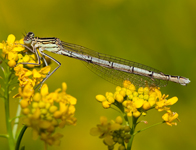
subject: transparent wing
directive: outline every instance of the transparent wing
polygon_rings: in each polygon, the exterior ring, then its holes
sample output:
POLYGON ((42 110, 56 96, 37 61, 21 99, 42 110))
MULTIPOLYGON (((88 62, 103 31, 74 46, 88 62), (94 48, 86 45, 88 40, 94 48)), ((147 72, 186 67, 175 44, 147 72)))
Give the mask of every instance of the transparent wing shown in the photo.
MULTIPOLYGON (((108 81, 113 83, 114 84, 118 85, 122 85, 122 84, 124 80, 128 80, 138 86, 147 86, 145 85, 152 86, 160 86, 158 87, 166 86, 168 81, 156 79, 145 76, 138 75, 121 71, 110 68, 108 68, 94 64, 86 62, 85 61, 86 66, 96 74, 108 81)), ((95 51, 89 49, 79 45, 63 42, 62 41, 62 45, 65 50, 67 50, 81 54, 94 57, 112 62, 113 62, 126 65, 135 67, 151 71, 158 73, 162 73, 161 72, 155 69, 145 65, 131 61, 124 59, 108 55, 99 53, 95 51)))
POLYGON ((128 80, 135 85, 140 87, 144 87, 148 85, 149 86, 155 86, 159 87, 166 86, 167 82, 167 81, 162 80, 154 79, 144 76, 136 75, 137 74, 132 74, 125 72, 121 72, 123 71, 116 70, 109 68, 104 67, 94 64, 86 62, 83 63, 93 72, 104 79, 116 85, 122 86, 124 80, 128 80))

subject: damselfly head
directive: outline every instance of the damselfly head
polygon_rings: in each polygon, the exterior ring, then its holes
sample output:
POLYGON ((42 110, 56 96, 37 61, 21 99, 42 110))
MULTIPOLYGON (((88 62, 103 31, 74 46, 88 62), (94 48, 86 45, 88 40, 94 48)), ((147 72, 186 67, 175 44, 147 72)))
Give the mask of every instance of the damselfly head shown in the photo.
POLYGON ((23 40, 25 44, 30 44, 31 43, 33 38, 34 38, 34 33, 32 32, 28 32, 26 36, 25 36, 23 40))

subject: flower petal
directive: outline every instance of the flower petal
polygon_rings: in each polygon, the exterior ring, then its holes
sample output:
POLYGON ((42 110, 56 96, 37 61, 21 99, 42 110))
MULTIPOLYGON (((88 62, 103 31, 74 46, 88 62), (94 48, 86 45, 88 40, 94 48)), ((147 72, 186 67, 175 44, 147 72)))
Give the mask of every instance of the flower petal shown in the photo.
POLYGON ((92 128, 91 127, 90 134, 93 136, 99 136, 101 134, 98 128, 96 127, 92 128))
POLYGON ((10 44, 14 44, 15 38, 16 37, 12 34, 10 34, 7 39, 7 43, 10 44))
POLYGON ((47 84, 44 84, 41 88, 41 94, 42 96, 46 96, 48 93, 48 88, 47 84))

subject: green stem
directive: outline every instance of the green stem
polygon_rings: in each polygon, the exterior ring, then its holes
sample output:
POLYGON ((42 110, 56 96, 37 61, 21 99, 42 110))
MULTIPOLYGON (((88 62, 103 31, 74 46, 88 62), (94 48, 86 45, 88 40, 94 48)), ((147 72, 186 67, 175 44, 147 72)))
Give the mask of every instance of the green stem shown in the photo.
POLYGON ((152 127, 156 126, 160 124, 165 123, 165 121, 164 121, 157 123, 143 129, 139 130, 132 135, 136 135, 136 134, 148 129, 152 127))
POLYGON ((13 128, 13 136, 15 140, 16 138, 16 133, 18 128, 19 118, 21 110, 20 104, 18 104, 17 112, 16 115, 13 128))
POLYGON ((135 129, 137 124, 137 119, 139 118, 132 117, 132 121, 133 125, 132 123, 132 128, 130 132, 131 136, 131 140, 130 138, 129 142, 127 146, 127 150, 131 150, 132 145, 134 137, 136 134, 141 132, 152 127, 156 126, 160 124, 165 123, 165 121, 160 122, 152 125, 143 129, 139 130, 136 132, 135 133, 135 129))
POLYGON ((0 134, 0 137, 8 138, 8 135, 6 134, 0 134))
POLYGON ((44 142, 44 150, 47 150, 47 144, 48 143, 44 142))
POLYGON ((27 126, 23 126, 22 130, 21 130, 19 135, 17 139, 16 146, 15 150, 19 150, 21 141, 22 141, 22 138, 24 133, 28 127, 27 126))
POLYGON ((128 127, 129 125, 130 127, 128 118, 125 112, 124 114, 125 123, 128 127))
POLYGON ((130 138, 129 142, 127 146, 127 150, 131 150, 132 145, 135 134, 134 134, 136 127, 138 118, 135 118, 133 115, 132 118, 132 127, 130 132, 131 136, 131 140, 130 138))
POLYGON ((10 117, 9 102, 9 85, 10 71, 8 67, 7 72, 8 70, 7 75, 5 72, 5 92, 4 96, 5 96, 4 102, 5 106, 6 125, 8 134, 8 141, 10 149, 10 150, 14 150, 15 145, 13 136, 12 131, 12 129, 10 117))
POLYGON ((129 121, 127 115, 124 111, 124 108, 122 104, 123 103, 115 102, 114 106, 116 106, 120 111, 123 115, 124 118, 126 122, 127 127, 128 126, 130 126, 129 123, 129 121))

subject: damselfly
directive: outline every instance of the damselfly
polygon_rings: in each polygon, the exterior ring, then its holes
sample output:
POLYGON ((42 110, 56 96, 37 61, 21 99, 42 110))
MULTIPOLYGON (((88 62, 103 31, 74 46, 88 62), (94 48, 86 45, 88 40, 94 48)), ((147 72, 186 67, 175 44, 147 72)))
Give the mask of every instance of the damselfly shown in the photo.
MULTIPOLYGON (((187 85, 190 81, 189 79, 184 77, 167 75, 157 70, 142 64, 116 57, 100 53, 78 45, 65 42, 62 41, 58 38, 44 38, 34 37, 34 33, 30 32, 24 37, 24 43, 26 48, 27 48, 31 51, 36 54, 39 63, 33 65, 40 65, 40 56, 38 55, 37 48, 45 64, 48 65, 44 57, 48 57, 57 63, 58 65, 42 82, 42 83, 60 67, 62 64, 52 57, 43 52, 47 51, 63 55, 81 60, 94 72, 105 79, 115 84, 120 85, 122 84, 124 80, 129 80, 134 84, 140 86, 159 86, 159 87, 167 85, 167 81, 170 81, 178 83, 182 85, 187 85), (31 45, 31 48, 26 45, 31 45)), ((31 62, 26 64, 32 64, 31 62)))

